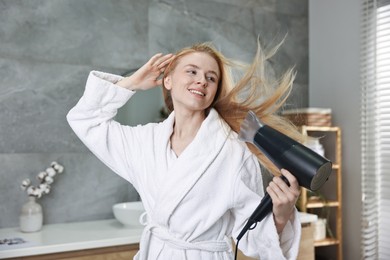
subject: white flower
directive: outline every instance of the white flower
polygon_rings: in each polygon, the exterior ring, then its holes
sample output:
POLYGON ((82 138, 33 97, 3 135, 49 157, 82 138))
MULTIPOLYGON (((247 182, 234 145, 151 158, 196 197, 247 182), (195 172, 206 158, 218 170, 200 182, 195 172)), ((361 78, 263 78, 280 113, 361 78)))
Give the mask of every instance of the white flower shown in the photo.
POLYGON ((55 181, 54 180, 52 177, 48 176, 46 176, 45 179, 44 179, 47 184, 51 184, 55 181))
POLYGON ((55 169, 59 172, 57 173, 62 173, 64 169, 65 168, 61 165, 57 165, 57 167, 55 169))
POLYGON ((40 182, 40 184, 36 187, 32 186, 31 183, 30 179, 26 179, 22 181, 21 189, 26 190, 26 191, 29 196, 33 196, 39 198, 41 198, 44 194, 48 194, 49 193, 51 189, 50 184, 54 183, 54 178, 57 174, 58 173, 62 173, 64 169, 64 167, 56 162, 52 162, 50 168, 48 168, 44 171, 38 173, 37 178, 40 182))
POLYGON ((38 180, 43 181, 47 175, 47 173, 45 172, 40 172, 37 176, 38 180))
POLYGON ((33 195, 39 198, 41 198, 42 194, 41 190, 39 189, 35 189, 33 195))
POLYGON ((28 189, 27 188, 31 183, 30 179, 26 179, 22 181, 21 189, 22 188, 24 190, 28 189))
POLYGON ((51 163, 51 167, 55 169, 58 173, 62 173, 64 169, 64 167, 56 162, 55 161, 51 163))
POLYGON ((56 175, 56 171, 52 168, 47 168, 46 171, 47 175, 51 177, 54 177, 56 175))
POLYGON ((32 186, 29 186, 27 190, 27 194, 30 195, 34 195, 34 190, 36 189, 32 186))

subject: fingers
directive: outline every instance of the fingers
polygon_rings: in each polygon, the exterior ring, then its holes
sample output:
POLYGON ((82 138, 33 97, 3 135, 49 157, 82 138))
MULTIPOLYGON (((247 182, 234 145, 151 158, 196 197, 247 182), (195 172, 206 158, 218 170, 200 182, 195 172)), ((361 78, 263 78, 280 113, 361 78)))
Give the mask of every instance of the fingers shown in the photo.
POLYGON ((295 202, 298 197, 300 193, 300 188, 297 179, 288 171, 283 169, 281 172, 286 178, 289 182, 290 186, 283 181, 282 178, 278 177, 274 177, 272 181, 267 188, 267 192, 269 193, 272 198, 278 199, 286 203, 287 201, 291 202, 295 202))
POLYGON ((156 64, 157 60, 163 56, 163 55, 162 53, 158 53, 156 54, 150 58, 149 62, 148 63, 153 66, 156 64))
POLYGON ((273 181, 269 184, 266 190, 271 197, 275 205, 276 200, 277 201, 280 203, 288 203, 289 199, 288 192, 288 187, 285 183, 280 185, 279 184, 277 181, 278 177, 275 177, 273 181), (280 186, 284 186, 283 188, 280 186))
POLYGON ((279 234, 283 229, 288 220, 293 215, 295 205, 300 193, 300 188, 297 179, 288 171, 283 169, 281 172, 283 176, 287 179, 290 185, 287 185, 283 179, 279 177, 274 177, 267 188, 267 193, 271 196, 273 204, 273 211, 275 223, 279 234))
POLYGON ((158 53, 153 56, 152 57, 149 61, 149 64, 161 73, 164 72, 165 68, 171 61, 174 57, 175 56, 171 53, 164 55, 162 53, 158 53))
POLYGON ((294 189, 298 189, 299 188, 299 184, 297 180, 294 175, 293 175, 287 170, 286 169, 282 169, 281 172, 284 177, 286 177, 290 184, 290 187, 294 189))
POLYGON ((174 57, 174 55, 170 53, 171 54, 164 55, 160 60, 160 65, 159 63, 158 67, 160 70, 162 69, 166 69, 164 68, 171 62, 174 57))
MULTIPOLYGON (((293 209, 296 203, 299 193, 297 194, 288 190, 284 190, 279 187, 278 185, 273 182, 272 181, 268 187, 267 186, 267 191, 271 198, 273 203, 273 211, 276 216, 280 216, 289 215, 293 209)), ((288 189, 291 189, 288 187, 287 185, 288 189)))

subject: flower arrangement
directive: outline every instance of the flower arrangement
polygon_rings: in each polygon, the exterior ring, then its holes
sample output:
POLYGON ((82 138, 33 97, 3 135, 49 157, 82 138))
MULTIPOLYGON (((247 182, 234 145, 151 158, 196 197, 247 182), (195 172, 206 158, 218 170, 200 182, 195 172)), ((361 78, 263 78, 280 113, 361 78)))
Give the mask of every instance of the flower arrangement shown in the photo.
POLYGON ((48 168, 44 171, 38 173, 37 178, 40 182, 38 186, 33 186, 28 178, 22 181, 21 189, 26 190, 26 191, 28 195, 33 197, 40 198, 45 194, 49 194, 51 187, 50 185, 54 182, 54 177, 58 174, 62 173, 64 169, 64 167, 56 162, 55 161, 51 163, 51 167, 48 168))

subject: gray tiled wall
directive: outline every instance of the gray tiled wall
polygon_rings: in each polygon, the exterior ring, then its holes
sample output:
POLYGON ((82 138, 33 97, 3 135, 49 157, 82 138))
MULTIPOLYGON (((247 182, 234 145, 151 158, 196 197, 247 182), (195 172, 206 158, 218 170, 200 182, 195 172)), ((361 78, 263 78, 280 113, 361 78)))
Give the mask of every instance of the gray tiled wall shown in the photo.
MULTIPOLYGON (((307 0, 264 0, 260 1, 246 0, 166 0, 162 1, 118 0, 0 0, 0 166, 0 228, 17 226, 20 207, 26 200, 26 194, 18 188, 25 177, 34 178, 38 172, 45 169, 54 159, 65 166, 65 172, 56 179, 51 193, 39 200, 44 209, 45 224, 54 223, 112 218, 111 206, 117 202, 137 200, 138 195, 132 186, 114 174, 91 154, 71 131, 65 119, 65 115, 81 96, 88 73, 92 69, 121 74, 139 66, 156 52, 171 52, 195 42, 212 41, 229 57, 249 61, 256 50, 256 39, 259 34, 262 42, 270 44, 277 42, 288 32, 287 39, 277 55, 271 61, 272 68, 278 73, 295 64, 298 72, 295 88, 289 103, 294 106, 306 106, 308 93, 308 48, 307 0)), ((139 99, 127 105, 120 111, 119 120, 124 123, 136 124, 156 120, 162 103, 159 90, 140 94, 139 99)))

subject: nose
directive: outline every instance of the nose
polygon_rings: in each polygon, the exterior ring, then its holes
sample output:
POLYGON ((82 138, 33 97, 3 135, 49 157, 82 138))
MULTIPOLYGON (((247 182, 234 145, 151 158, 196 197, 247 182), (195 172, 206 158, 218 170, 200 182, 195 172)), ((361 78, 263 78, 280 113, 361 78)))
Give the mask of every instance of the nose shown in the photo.
POLYGON ((201 74, 197 80, 197 84, 205 88, 206 87, 208 86, 207 80, 205 76, 202 75, 201 74))

